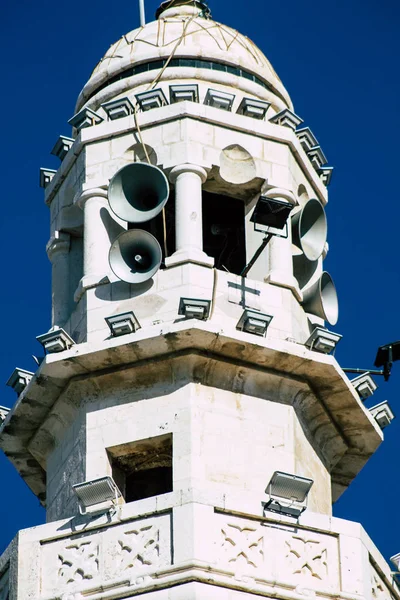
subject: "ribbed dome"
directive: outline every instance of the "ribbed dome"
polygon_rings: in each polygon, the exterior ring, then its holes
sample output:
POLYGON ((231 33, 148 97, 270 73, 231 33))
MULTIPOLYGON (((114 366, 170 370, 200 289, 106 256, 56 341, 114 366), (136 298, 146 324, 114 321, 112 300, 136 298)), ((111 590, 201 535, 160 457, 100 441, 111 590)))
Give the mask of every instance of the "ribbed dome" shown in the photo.
MULTIPOLYGON (((199 2, 197 6, 179 5, 161 11, 158 19, 128 33, 111 46, 94 70, 78 99, 77 111, 90 99, 89 105, 96 105, 126 90, 135 87, 134 78, 138 75, 132 72, 131 67, 155 63, 150 69, 157 69, 157 61, 169 58, 174 49, 172 69, 179 58, 191 58, 199 60, 203 65, 205 61, 212 61, 212 66, 208 68, 216 73, 225 67, 229 73, 237 74, 241 68, 243 72, 238 77, 237 87, 241 88, 241 80, 250 80, 254 75, 260 87, 259 96, 273 95, 279 108, 293 108, 288 94, 269 61, 253 42, 232 28, 204 17, 204 12, 199 9, 199 2), (100 91, 101 95, 96 103, 96 98, 100 91)), ((168 79, 168 68, 162 78, 168 79)), ((182 79, 187 78, 187 74, 182 74, 182 79)), ((152 75, 158 75, 155 70, 152 75)))

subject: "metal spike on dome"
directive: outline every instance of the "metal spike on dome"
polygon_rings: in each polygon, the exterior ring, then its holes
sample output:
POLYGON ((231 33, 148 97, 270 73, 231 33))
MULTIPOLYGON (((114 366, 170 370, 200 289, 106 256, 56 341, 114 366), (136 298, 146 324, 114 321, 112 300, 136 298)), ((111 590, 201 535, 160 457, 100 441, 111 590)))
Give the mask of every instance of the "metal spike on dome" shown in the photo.
POLYGON ((161 16, 163 12, 170 8, 174 8, 180 6, 191 6, 195 7, 199 9, 199 16, 201 16, 208 19, 211 18, 211 12, 206 2, 202 0, 165 0, 161 4, 157 10, 155 15, 157 19, 161 16))

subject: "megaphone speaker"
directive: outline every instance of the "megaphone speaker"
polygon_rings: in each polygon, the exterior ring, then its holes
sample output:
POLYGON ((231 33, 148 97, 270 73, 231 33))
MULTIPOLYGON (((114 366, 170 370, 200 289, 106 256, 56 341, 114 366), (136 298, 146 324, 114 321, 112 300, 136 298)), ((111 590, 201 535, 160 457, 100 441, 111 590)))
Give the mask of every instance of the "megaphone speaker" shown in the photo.
POLYGON ((308 260, 314 261, 318 259, 323 251, 327 237, 327 224, 325 211, 321 203, 316 199, 312 199, 307 202, 303 208, 292 217, 292 241, 294 245, 301 249, 308 260))
POLYGON ((143 223, 155 217, 164 208, 169 196, 169 186, 168 181, 164 173, 157 167, 144 163, 132 163, 121 168, 113 177, 110 182, 108 192, 109 203, 112 210, 117 216, 123 220, 133 223, 143 223))
POLYGON ((132 229, 120 234, 111 246, 109 254, 109 263, 112 270, 119 279, 128 283, 138 284, 146 281, 152 277, 160 267, 162 259, 162 253, 161 248, 156 238, 149 233, 143 230, 132 229))
POLYGON ((320 278, 312 285, 304 290, 303 291, 303 300, 302 304, 305 311, 326 320, 331 325, 336 325, 338 318, 338 300, 335 286, 331 277, 327 272, 323 272, 320 278))

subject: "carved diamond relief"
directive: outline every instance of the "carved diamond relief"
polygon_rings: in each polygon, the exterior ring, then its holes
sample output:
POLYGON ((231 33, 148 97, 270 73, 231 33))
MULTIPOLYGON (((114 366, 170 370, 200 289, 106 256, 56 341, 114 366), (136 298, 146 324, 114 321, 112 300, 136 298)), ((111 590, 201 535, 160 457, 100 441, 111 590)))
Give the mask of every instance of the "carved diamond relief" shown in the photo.
POLYGON ((98 557, 99 551, 98 545, 94 542, 90 541, 85 541, 69 545, 58 555, 59 563, 58 575, 61 582, 68 584, 85 580, 91 580, 99 573, 99 561, 98 557))
POLYGON ((159 566, 160 560, 160 543, 159 545, 160 533, 158 527, 152 525, 125 531, 118 541, 118 547, 117 554, 119 561, 116 569, 118 572, 125 571, 129 569, 140 569, 151 566, 159 566))
POLYGON ((317 539, 311 539, 307 537, 293 536, 290 540, 286 541, 288 552, 286 557, 291 566, 293 575, 300 575, 305 577, 322 581, 326 579, 328 574, 328 563, 327 548, 317 539))
POLYGON ((9 571, 7 570, 0 578, 0 600, 9 600, 9 571))
POLYGON ((257 527, 243 527, 233 524, 228 524, 221 529, 222 537, 222 550, 224 557, 224 562, 232 566, 236 570, 242 571, 248 567, 254 569, 260 567, 264 560, 264 536, 257 527))

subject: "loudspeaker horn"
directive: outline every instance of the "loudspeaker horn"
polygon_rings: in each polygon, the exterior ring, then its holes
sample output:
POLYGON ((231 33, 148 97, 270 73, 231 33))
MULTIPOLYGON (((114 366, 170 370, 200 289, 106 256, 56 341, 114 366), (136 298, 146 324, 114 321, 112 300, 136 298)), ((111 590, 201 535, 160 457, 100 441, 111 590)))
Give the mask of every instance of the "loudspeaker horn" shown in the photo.
POLYGON ((120 234, 111 246, 109 254, 109 263, 112 270, 119 279, 128 283, 138 284, 147 281, 156 273, 160 266, 162 259, 162 253, 160 245, 154 236, 143 230, 132 229, 120 234))
POLYGON ((138 162, 127 165, 121 168, 113 177, 110 182, 108 192, 109 203, 112 210, 117 216, 123 220, 134 223, 143 223, 155 217, 164 208, 169 196, 169 186, 167 178, 159 168, 145 163, 138 162))
POLYGON ((303 208, 292 217, 292 241, 294 245, 301 249, 308 260, 314 261, 318 259, 323 251, 327 236, 327 224, 325 211, 321 203, 316 199, 312 199, 307 202, 303 208))
POLYGON ((331 277, 327 272, 323 272, 320 278, 313 284, 310 287, 303 290, 303 300, 302 304, 305 311, 322 318, 332 325, 336 325, 338 318, 338 300, 335 286, 331 277))

